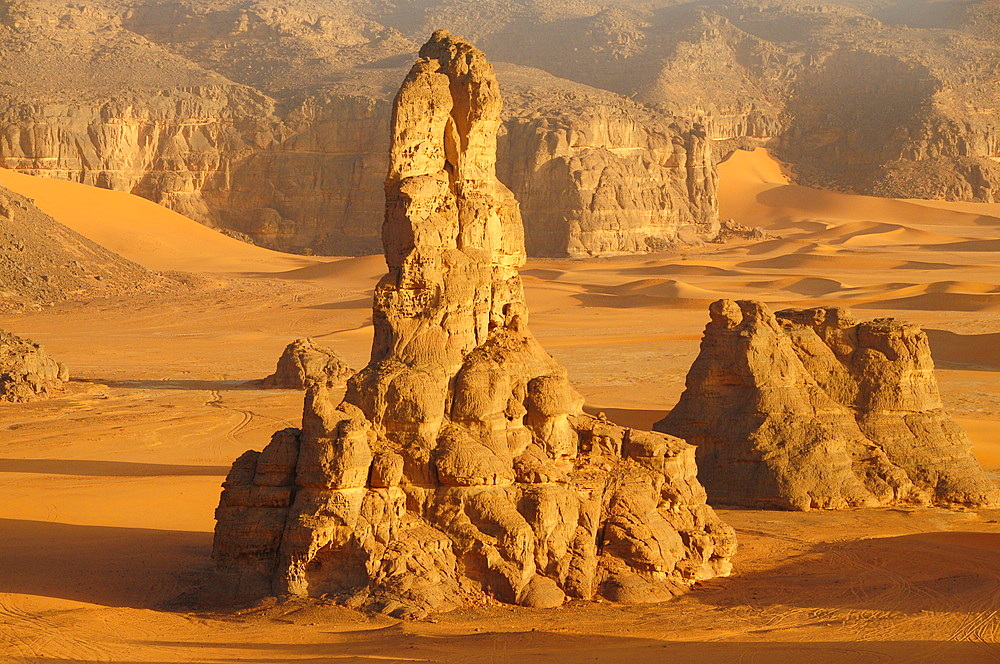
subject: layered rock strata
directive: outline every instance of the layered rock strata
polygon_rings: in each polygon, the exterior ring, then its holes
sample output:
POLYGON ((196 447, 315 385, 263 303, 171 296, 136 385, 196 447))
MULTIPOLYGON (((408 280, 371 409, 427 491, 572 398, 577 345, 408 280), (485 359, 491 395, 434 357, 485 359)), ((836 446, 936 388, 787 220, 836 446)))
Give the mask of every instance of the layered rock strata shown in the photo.
POLYGON ((27 402, 48 396, 61 390, 69 379, 68 369, 62 364, 57 362, 39 345, 0 329, 0 401, 17 402, 27 402))
POLYGON ((735 544, 733 532, 709 507, 696 476, 693 447, 668 435, 632 430, 586 414, 564 371, 529 333, 522 283, 516 270, 525 259, 521 221, 515 197, 495 176, 496 139, 502 103, 494 73, 481 52, 462 40, 437 31, 421 51, 395 100, 383 236, 388 273, 379 281, 374 298, 375 335, 370 364, 350 378, 344 400, 337 406, 323 385, 309 386, 301 428, 278 431, 263 452, 247 452, 234 463, 220 499, 213 554, 230 597, 241 601, 267 595, 329 596, 352 605, 400 616, 415 616, 489 598, 535 607, 559 606, 567 597, 632 602, 658 601, 682 591, 698 580, 728 573, 735 544))
POLYGON ((980 506, 997 503, 1000 493, 971 454, 971 442, 943 408, 937 387, 927 337, 918 327, 887 318, 857 323, 843 309, 831 308, 780 311, 775 316, 761 302, 720 300, 712 304, 700 352, 687 377, 686 388, 677 406, 653 428, 681 437, 696 445, 700 477, 713 503, 791 509, 864 507, 904 503, 980 506))
POLYGON ((316 344, 312 339, 302 338, 294 341, 286 347, 278 361, 275 372, 264 379, 261 384, 265 389, 293 389, 302 390, 313 384, 329 387, 342 386, 350 376, 356 373, 332 349, 316 344))

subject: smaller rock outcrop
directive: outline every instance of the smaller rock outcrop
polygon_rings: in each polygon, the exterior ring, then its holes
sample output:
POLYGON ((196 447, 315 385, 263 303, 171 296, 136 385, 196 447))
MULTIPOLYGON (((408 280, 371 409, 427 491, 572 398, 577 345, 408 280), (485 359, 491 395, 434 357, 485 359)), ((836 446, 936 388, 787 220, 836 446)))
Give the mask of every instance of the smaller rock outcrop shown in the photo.
POLYGON ((69 374, 65 365, 57 362, 39 345, 0 329, 0 401, 17 402, 25 402, 44 397, 63 388, 65 382, 69 380, 69 374))
POLYGON ((938 392, 927 336, 917 327, 888 318, 856 323, 846 311, 834 307, 781 311, 775 316, 761 302, 720 300, 713 303, 699 354, 687 377, 686 388, 677 406, 653 428, 697 444, 699 475, 712 503, 791 509, 864 507, 904 503, 922 503, 977 506, 997 503, 1000 493, 971 454, 971 442, 945 411, 938 392))
POLYGON ((275 373, 262 380, 262 387, 266 389, 295 389, 302 390, 314 384, 330 387, 343 386, 347 379, 355 372, 332 349, 316 344, 311 338, 299 338, 286 347, 278 361, 275 373))
POLYGON ((757 241, 776 239, 777 236, 768 233, 760 227, 743 225, 731 219, 721 221, 719 230, 715 237, 710 240, 713 243, 723 243, 748 240, 757 241))

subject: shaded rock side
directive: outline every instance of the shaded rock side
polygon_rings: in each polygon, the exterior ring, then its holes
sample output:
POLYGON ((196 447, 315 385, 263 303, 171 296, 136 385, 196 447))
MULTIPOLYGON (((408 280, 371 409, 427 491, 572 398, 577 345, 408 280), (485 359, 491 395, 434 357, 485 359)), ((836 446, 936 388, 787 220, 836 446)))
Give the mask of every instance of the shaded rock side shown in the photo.
POLYGON ((523 289, 517 270, 525 256, 520 213, 513 195, 495 176, 496 139, 502 103, 495 77, 483 54, 466 42, 438 31, 422 49, 395 101, 383 236, 388 272, 374 291, 374 343, 369 365, 349 379, 345 398, 338 406, 322 384, 307 389, 302 427, 279 432, 262 452, 247 452, 233 465, 220 501, 213 554, 230 599, 245 600, 267 595, 330 596, 347 604, 400 616, 416 616, 490 598, 529 606, 556 607, 568 597, 642 603, 669 598, 698 580, 729 573, 735 534, 709 507, 696 476, 694 447, 670 436, 628 429, 586 414, 564 371, 528 331, 523 289))
POLYGON ((998 488, 986 475, 971 452, 972 442, 945 410, 939 393, 928 337, 918 326, 890 318, 856 322, 841 308, 819 308, 779 311, 777 316, 806 368, 829 395, 852 411, 862 431, 897 465, 905 470, 911 480, 933 503, 977 506, 997 503, 1000 499, 998 488))
POLYGON ((0 330, 0 401, 17 402, 26 402, 46 397, 62 389, 69 378, 69 372, 63 364, 57 362, 39 345, 7 332, 0 330))
POLYGON ((791 509, 868 507, 904 503, 983 505, 997 501, 997 490, 970 454, 971 444, 941 407, 926 338, 918 328, 887 319, 856 324, 840 309, 788 310, 774 315, 760 302, 720 300, 712 304, 700 352, 687 377, 686 388, 677 406, 653 428, 681 437, 697 446, 699 476, 714 504, 791 509))
POLYGON ((312 384, 319 384, 329 387, 342 386, 354 372, 332 349, 317 344, 307 337, 296 340, 287 346, 278 361, 275 373, 263 379, 261 386, 266 389, 305 389, 312 384))

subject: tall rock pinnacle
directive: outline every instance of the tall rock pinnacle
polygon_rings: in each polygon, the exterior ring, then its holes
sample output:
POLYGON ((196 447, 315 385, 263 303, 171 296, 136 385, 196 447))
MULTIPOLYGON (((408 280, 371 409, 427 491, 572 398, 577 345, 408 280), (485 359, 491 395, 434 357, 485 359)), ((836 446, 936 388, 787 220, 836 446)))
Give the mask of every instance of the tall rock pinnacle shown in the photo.
POLYGON ((489 598, 541 608, 559 605, 568 597, 633 602, 660 601, 682 591, 695 581, 728 573, 735 546, 733 531, 714 514, 696 477, 693 447, 665 434, 635 431, 586 414, 563 369, 529 333, 522 284, 516 269, 524 262, 523 232, 517 202, 494 174, 501 101, 496 78, 482 51, 439 30, 424 47, 395 100, 383 236, 388 272, 377 285, 374 301, 375 333, 370 364, 351 378, 343 401, 337 406, 322 383, 309 387, 301 428, 278 431, 263 452, 248 451, 234 463, 220 500, 213 555, 231 596, 239 601, 267 595, 329 596, 353 606, 411 617, 489 598))

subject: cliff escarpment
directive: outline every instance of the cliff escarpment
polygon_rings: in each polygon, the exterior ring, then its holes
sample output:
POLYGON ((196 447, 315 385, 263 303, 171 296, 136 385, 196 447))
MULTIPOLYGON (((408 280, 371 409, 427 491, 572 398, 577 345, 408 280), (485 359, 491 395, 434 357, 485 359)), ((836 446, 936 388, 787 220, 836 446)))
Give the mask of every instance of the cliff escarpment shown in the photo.
POLYGON ((675 243, 712 238, 717 226, 713 165, 736 148, 766 144, 796 169, 800 183, 878 195, 994 201, 1000 198, 999 44, 991 0, 978 0, 944 9, 931 0, 850 2, 711 0, 692 2, 621 0, 571 4, 547 1, 458 3, 448 0, 411 3, 305 0, 6 0, 0 3, 0 116, 3 120, 0 166, 135 192, 209 224, 245 233, 258 244, 287 251, 347 254, 376 252, 392 90, 425 34, 440 27, 460 32, 498 56, 498 79, 511 100, 500 132, 499 175, 522 201, 528 250, 533 255, 597 255, 660 250, 675 243))
MULTIPOLYGON (((207 224, 244 233, 260 245, 286 251, 331 254, 363 254, 377 251, 391 94, 386 82, 403 74, 402 62, 370 60, 416 48, 396 32, 364 28, 356 37, 346 36, 335 18, 299 13, 294 7, 275 13, 267 3, 215 3, 208 9, 197 3, 114 2, 66 3, 64 15, 49 19, 38 3, 26 2, 0 26, 2 41, 25 58, 50 62, 52 71, 38 80, 0 86, 0 165, 36 175, 73 180, 141 195, 207 224), (132 68, 88 69, 86 58, 96 51, 119 54, 132 68)), ((656 250, 680 241, 709 237, 717 226, 714 167, 704 133, 691 122, 666 120, 620 95, 562 80, 535 69, 509 66, 511 85, 521 102, 506 115, 502 139, 500 175, 525 201, 530 253, 544 255, 590 255, 656 250)))

